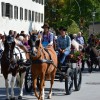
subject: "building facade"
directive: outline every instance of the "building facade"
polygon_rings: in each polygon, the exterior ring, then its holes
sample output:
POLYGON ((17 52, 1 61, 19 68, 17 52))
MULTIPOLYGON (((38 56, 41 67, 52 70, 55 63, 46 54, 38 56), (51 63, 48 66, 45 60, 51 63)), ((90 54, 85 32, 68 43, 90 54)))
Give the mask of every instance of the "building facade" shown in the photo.
POLYGON ((40 31, 38 30, 42 30, 41 27, 43 25, 44 21, 44 0, 0 0, 0 33, 4 33, 2 32, 8 33, 9 30, 13 30, 18 32, 19 34, 20 32, 20 31, 24 30, 27 34, 30 31, 35 30, 40 31))
POLYGON ((94 35, 99 34, 100 34, 100 22, 96 22, 95 21, 94 26, 92 22, 89 26, 89 34, 96 34, 94 35))

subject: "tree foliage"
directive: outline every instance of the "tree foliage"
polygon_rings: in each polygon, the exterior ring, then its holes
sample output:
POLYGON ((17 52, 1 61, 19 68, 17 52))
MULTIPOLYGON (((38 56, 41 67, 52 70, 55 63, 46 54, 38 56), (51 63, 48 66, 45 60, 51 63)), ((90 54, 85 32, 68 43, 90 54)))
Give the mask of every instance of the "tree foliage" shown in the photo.
POLYGON ((74 34, 79 32, 80 30, 80 29, 76 22, 74 21, 71 22, 73 23, 69 26, 68 27, 67 32, 68 30, 68 33, 74 34))
POLYGON ((50 25, 51 26, 55 28, 55 29, 62 25, 63 26, 67 27, 71 25, 72 24, 72 20, 74 20, 80 28, 88 27, 89 23, 93 21, 93 19, 92 12, 96 12, 95 15, 95 21, 100 21, 100 0, 44 0, 46 1, 45 10, 45 21, 49 23, 50 25))

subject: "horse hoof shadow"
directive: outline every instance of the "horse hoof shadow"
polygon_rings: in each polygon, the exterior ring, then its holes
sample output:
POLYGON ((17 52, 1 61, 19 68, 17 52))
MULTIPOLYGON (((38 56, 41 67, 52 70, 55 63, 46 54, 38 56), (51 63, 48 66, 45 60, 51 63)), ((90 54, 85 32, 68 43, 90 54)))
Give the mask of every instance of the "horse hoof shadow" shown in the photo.
POLYGON ((7 100, 11 100, 9 99, 4 99, 7 100))
POLYGON ((11 98, 9 99, 11 100, 15 100, 15 97, 11 98))
POLYGON ((22 98, 22 96, 18 96, 18 100, 19 98, 21 100, 22 98))

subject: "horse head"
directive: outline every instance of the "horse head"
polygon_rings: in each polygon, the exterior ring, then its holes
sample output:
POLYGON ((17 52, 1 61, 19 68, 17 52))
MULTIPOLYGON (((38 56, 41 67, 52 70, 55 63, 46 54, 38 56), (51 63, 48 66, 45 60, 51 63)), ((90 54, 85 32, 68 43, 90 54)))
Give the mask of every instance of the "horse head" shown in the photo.
POLYGON ((31 35, 30 36, 30 40, 29 38, 28 44, 30 45, 31 49, 31 55, 35 57, 39 54, 37 52, 40 47, 42 47, 41 40, 41 35, 39 34, 33 34, 31 35))
POLYGON ((14 46, 15 48, 15 43, 14 39, 11 35, 7 35, 9 36, 6 36, 4 43, 4 50, 7 54, 7 58, 10 59, 13 54, 14 46))

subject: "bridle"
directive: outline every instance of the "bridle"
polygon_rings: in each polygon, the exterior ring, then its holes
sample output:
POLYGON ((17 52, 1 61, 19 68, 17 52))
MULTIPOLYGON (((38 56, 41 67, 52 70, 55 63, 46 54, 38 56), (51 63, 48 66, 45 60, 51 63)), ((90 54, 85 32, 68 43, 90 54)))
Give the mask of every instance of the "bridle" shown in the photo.
POLYGON ((14 68, 15 65, 13 61, 13 54, 15 45, 14 38, 13 37, 9 35, 9 36, 6 37, 5 44, 4 42, 5 47, 4 51, 6 60, 8 65, 9 65, 10 68, 14 68))

